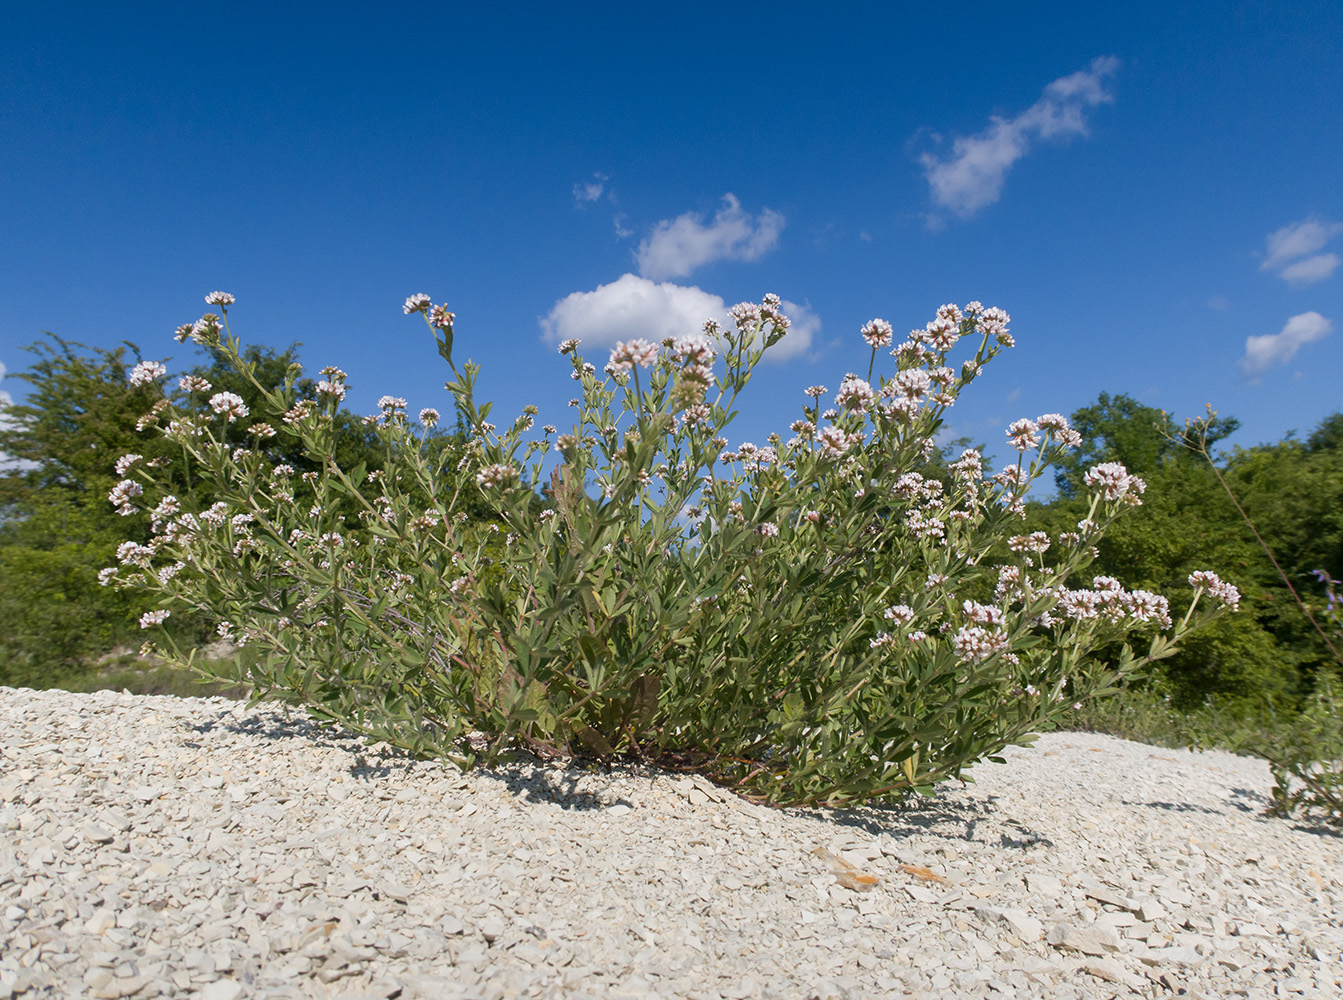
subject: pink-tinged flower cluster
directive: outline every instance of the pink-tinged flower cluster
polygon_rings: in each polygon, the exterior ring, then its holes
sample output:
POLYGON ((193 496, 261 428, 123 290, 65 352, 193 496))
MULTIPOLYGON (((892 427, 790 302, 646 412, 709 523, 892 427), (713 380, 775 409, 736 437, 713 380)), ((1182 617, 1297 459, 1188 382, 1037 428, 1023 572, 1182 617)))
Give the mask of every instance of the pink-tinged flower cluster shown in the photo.
POLYGON ((167 374, 167 369, 163 364, 155 361, 143 361, 134 366, 128 378, 129 385, 140 386, 152 383, 167 374))
POLYGON ((220 392, 210 398, 209 404, 214 413, 226 416, 228 422, 247 417, 249 411, 241 397, 231 392, 220 392))
MULTIPOLYGON (((729 314, 740 331, 745 332, 752 330, 757 324, 765 323, 770 324, 776 334, 783 335, 790 326, 790 321, 782 311, 782 302, 779 296, 771 293, 764 296, 760 304, 745 302, 739 303, 729 309, 729 314)), ((706 322, 705 333, 712 337, 717 330, 716 322, 712 327, 706 322)))
POLYGON ((153 548, 141 545, 132 541, 127 541, 120 544, 116 550, 116 558, 120 564, 133 566, 148 567, 155 552, 153 548))
POLYGON ((1024 575, 1020 566, 999 566, 998 571, 998 578, 995 588, 995 598, 999 600, 1017 600, 1026 596, 1029 578, 1024 575))
POLYGON ((967 621, 973 624, 1001 627, 1005 622, 1005 614, 998 606, 981 604, 967 599, 962 605, 962 609, 967 621))
POLYGON ((934 479, 928 479, 916 472, 909 472, 901 475, 891 487, 892 494, 907 500, 934 500, 942 495, 943 489, 941 482, 934 479))
POLYGON ((1008 546, 1010 550, 1017 553, 1030 552, 1042 554, 1050 547, 1050 539, 1044 531, 1037 531, 1027 535, 1014 536, 1008 540, 1008 546))
POLYGON ((868 382, 859 378, 854 377, 845 379, 836 397, 836 404, 851 411, 860 412, 866 411, 876 399, 876 394, 868 382))
POLYGON ((1128 618, 1140 623, 1155 622, 1164 630, 1172 626, 1167 599, 1146 590, 1125 591, 1119 581, 1111 577, 1099 576, 1093 579, 1093 590, 1064 589, 1058 592, 1059 605, 1066 616, 1076 621, 1100 619, 1116 623, 1128 618))
POLYGON ((482 468, 477 472, 476 479, 478 485, 485 489, 502 488, 511 484, 518 476, 518 471, 514 467, 503 464, 493 464, 482 468))
POLYGON ((297 400, 294 405, 282 415, 283 422, 287 425, 295 425, 313 414, 317 405, 311 400, 297 400))
POLYGON ((740 461, 744 471, 756 471, 764 467, 777 462, 777 452, 772 446, 758 447, 750 442, 743 442, 735 452, 724 452, 725 456, 733 456, 729 458, 724 457, 724 461, 740 461))
POLYGON ((1061 414, 1049 413, 1036 418, 1035 423, 1040 431, 1048 432, 1056 442, 1065 447, 1079 447, 1082 442, 1081 435, 1070 427, 1068 419, 1061 414))
POLYGON ((894 391, 901 397, 915 404, 921 403, 933 383, 930 373, 920 368, 904 370, 896 375, 894 382, 894 391))
POLYGON ((137 453, 129 453, 120 457, 116 462, 114 467, 117 475, 124 476, 133 466, 141 461, 143 456, 137 453))
POLYGON ((848 433, 832 425, 822 429, 817 436, 818 442, 821 446, 826 457, 833 458, 841 457, 851 449, 861 439, 861 435, 848 433))
POLYGON ((861 330, 861 335, 868 345, 874 349, 881 347, 887 347, 892 343, 893 329, 891 323, 879 318, 875 318, 863 326, 861 330))
POLYGON ((139 628, 145 629, 162 624, 170 615, 170 611, 166 610, 158 610, 143 613, 139 619, 139 628))
POLYGON ((908 515, 905 520, 905 525, 914 536, 921 539, 945 539, 945 526, 944 522, 921 511, 915 510, 908 515))
POLYGON ((328 379, 324 379, 317 382, 316 387, 316 391, 319 396, 326 397, 339 401, 343 400, 347 393, 347 388, 343 382, 328 379))
POLYGON ((1011 348, 1016 343, 1008 331, 1010 316, 1002 309, 995 307, 990 307, 979 314, 977 318, 977 326, 980 332, 995 338, 998 344, 1004 347, 1011 348))
POLYGON ((108 501, 118 508, 118 513, 124 516, 132 515, 136 510, 131 501, 143 494, 143 488, 140 483, 126 479, 119 482, 108 494, 108 501))
POLYGON ((575 338, 570 338, 562 341, 558 346, 558 352, 563 355, 576 351, 580 344, 579 340, 575 338))
POLYGON ((221 329, 221 321, 219 316, 208 312, 198 320, 191 324, 184 324, 178 327, 175 332, 175 339, 180 343, 189 338, 195 343, 206 344, 216 343, 221 329))
POLYGON ((438 410, 434 408, 422 408, 419 412, 419 420, 422 425, 427 428, 433 428, 440 421, 440 414, 438 410))
POLYGON ((1209 571, 1196 571, 1189 576, 1188 581, 1193 587, 1204 590, 1233 611, 1237 611, 1241 595, 1236 587, 1221 580, 1216 573, 1209 571))
POLYGON ((431 305, 431 299, 426 293, 418 293, 408 297, 405 301, 403 307, 403 314, 410 315, 417 312, 426 312, 431 305))
POLYGON ((983 459, 981 453, 976 449, 965 449, 957 460, 949 464, 949 468, 955 478, 964 481, 974 481, 980 479, 983 474, 983 459))
POLYGON ((447 309, 445 305, 432 305, 429 309, 427 314, 430 325, 436 329, 445 330, 451 329, 455 321, 455 314, 447 309))
POLYGON ((883 617, 887 620, 895 622, 899 625, 906 625, 913 621, 915 617, 915 612, 909 606, 902 604, 898 604, 887 607, 883 612, 883 617))
POLYGON ((1008 635, 1000 629, 991 631, 979 625, 962 626, 952 640, 957 655, 960 659, 972 662, 980 662, 1005 648, 1008 642, 1008 635))
POLYGON ((1093 466, 1084 476, 1084 485, 1103 492, 1107 500, 1122 500, 1132 506, 1141 505, 1140 497, 1146 487, 1145 481, 1136 476, 1130 475, 1122 464, 1110 462, 1093 466))
POLYGON ((192 375, 188 375, 180 378, 178 383, 180 391, 189 392, 209 392, 212 388, 211 382, 201 377, 192 375))
POLYGON ((716 356, 716 351, 711 340, 703 334, 696 333, 666 341, 673 359, 681 364, 673 389, 673 407, 678 410, 695 409, 697 414, 704 408, 703 416, 684 417, 685 422, 695 424, 709 415, 703 405, 708 391, 715 381, 713 366, 716 356))
POLYGON ((1040 442, 1039 429, 1035 422, 1028 419, 1019 419, 1011 424, 1006 432, 1009 440, 1013 447, 1021 453, 1038 447, 1040 442))
POLYGON ((205 301, 207 304, 225 308, 231 305, 236 301, 234 296, 229 293, 221 291, 215 291, 205 295, 205 301))
POLYGON ((627 372, 632 370, 634 366, 649 367, 656 361, 659 350, 658 346, 640 338, 617 343, 611 352, 608 367, 615 372, 627 372))

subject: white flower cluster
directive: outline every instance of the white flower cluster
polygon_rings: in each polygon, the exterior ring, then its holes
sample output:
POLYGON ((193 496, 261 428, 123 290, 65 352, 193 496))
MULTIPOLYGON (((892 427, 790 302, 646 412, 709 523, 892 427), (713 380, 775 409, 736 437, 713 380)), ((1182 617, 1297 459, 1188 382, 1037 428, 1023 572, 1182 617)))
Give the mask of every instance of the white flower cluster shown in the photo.
POLYGON ((240 396, 230 392, 223 392, 213 395, 209 400, 209 405, 216 414, 224 415, 230 423, 237 419, 245 418, 249 412, 248 408, 240 396))
POLYGON ((1163 629, 1169 629, 1172 625, 1167 598, 1145 590, 1126 591, 1120 582, 1112 577, 1098 576, 1093 579, 1093 590, 1062 589, 1058 594, 1059 606, 1067 617, 1080 621, 1099 619, 1118 623, 1128 618, 1140 623, 1155 622, 1163 629))
POLYGON ((339 369, 331 366, 322 369, 321 374, 325 377, 317 382, 315 388, 318 395, 327 397, 339 402, 347 396, 346 373, 339 369))
POLYGON ((629 341, 619 342, 613 347, 607 367, 614 372, 630 372, 636 365, 649 368, 656 360, 659 350, 658 346, 641 339, 634 339, 629 341))
POLYGON ((855 377, 849 377, 843 382, 835 400, 836 404, 854 412, 864 412, 875 402, 876 394, 869 382, 855 377))
POLYGON ((1145 481, 1136 476, 1130 475, 1123 464, 1111 462, 1094 465, 1084 476, 1084 485, 1102 492, 1107 500, 1121 500, 1132 506, 1141 505, 1141 495, 1146 489, 1145 481))
POLYGON ((129 385, 140 386, 152 383, 167 374, 167 369, 163 364, 155 361, 143 361, 134 366, 128 378, 129 385))
POLYGON ((893 329, 891 323, 879 318, 875 318, 863 326, 861 330, 862 337, 873 349, 890 346, 893 335, 893 329))
POLYGON ((143 456, 137 453, 129 453, 119 458, 115 464, 114 468, 117 475, 124 476, 131 467, 142 460, 143 456))
POLYGON ((953 638, 952 643, 957 655, 960 659, 972 662, 980 662, 1005 648, 1008 642, 1008 635, 1000 629, 990 630, 978 625, 968 625, 960 628, 953 638))
POLYGON ((1203 589, 1233 611, 1237 611, 1241 595, 1236 587, 1221 580, 1216 573, 1209 571, 1196 571, 1189 576, 1188 581, 1192 587, 1203 589))
POLYGON ((119 482, 108 494, 108 501, 118 508, 118 513, 124 517, 135 513, 135 508, 131 501, 143 494, 143 488, 140 483, 126 479, 119 482))
POLYGON ((1050 539, 1044 531, 1037 531, 1027 535, 1014 536, 1008 540, 1008 546, 1010 550, 1017 553, 1028 552, 1043 554, 1050 546, 1050 539))
POLYGON ((519 476, 516 468, 503 464, 493 464, 482 468, 477 473, 476 478, 477 484, 486 489, 507 487, 519 476))

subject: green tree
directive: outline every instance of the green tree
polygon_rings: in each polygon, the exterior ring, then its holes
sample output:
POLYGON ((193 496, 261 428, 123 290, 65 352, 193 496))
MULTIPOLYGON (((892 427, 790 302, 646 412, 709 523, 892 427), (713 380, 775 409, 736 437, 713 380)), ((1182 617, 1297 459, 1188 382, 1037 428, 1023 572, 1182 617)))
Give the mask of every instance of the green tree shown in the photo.
MULTIPOLYGON (((1057 491, 1066 498, 1081 494, 1082 477, 1091 466, 1116 461, 1138 476, 1150 477, 1168 460, 1189 458, 1181 443, 1181 434, 1170 415, 1161 410, 1141 403, 1126 394, 1111 395, 1101 392, 1095 404, 1078 409, 1071 417, 1072 427, 1083 437, 1083 445, 1057 467, 1055 474, 1057 491)), ((1240 424, 1235 418, 1219 418, 1210 426, 1208 440, 1210 446, 1232 434, 1240 424)))
POLYGON ((144 530, 119 517, 106 496, 120 478, 114 464, 123 454, 139 452, 148 460, 168 457, 163 443, 144 438, 136 429, 137 420, 151 408, 155 394, 150 386, 129 384, 130 368, 141 359, 139 348, 128 342, 113 350, 94 349, 49 334, 27 349, 37 358, 28 371, 9 376, 29 382, 33 389, 24 403, 8 407, 0 435, 0 452, 9 458, 0 477, 0 622, 0 674, 10 683, 47 685, 56 675, 133 638, 142 603, 98 586, 96 571, 113 560, 117 544, 127 539, 145 542, 144 530))
MULTIPOLYGON (((162 436, 139 429, 164 394, 155 384, 132 384, 132 371, 143 355, 130 341, 114 349, 93 348, 49 334, 26 349, 36 357, 28 370, 9 376, 28 382, 32 390, 21 404, 8 407, 0 427, 0 456, 7 458, 0 470, 0 683, 45 687, 58 683, 62 674, 88 669, 93 659, 119 645, 138 646, 141 637, 137 618, 150 607, 141 600, 99 585, 97 570, 114 563, 117 546, 125 541, 149 542, 149 527, 143 518, 121 518, 107 496, 123 477, 115 467, 123 455, 138 454, 143 462, 159 462, 161 477, 189 508, 198 484, 179 449, 162 436)), ((298 360, 296 343, 280 353, 263 347, 249 347, 246 358, 260 387, 214 359, 189 371, 211 387, 195 391, 199 403, 215 392, 234 392, 246 402, 252 417, 230 428, 232 444, 260 448, 270 462, 289 462, 298 472, 315 471, 320 463, 305 455, 298 439, 287 433, 282 414, 268 414, 261 388, 282 388, 298 360), (278 432, 272 437, 257 437, 254 427, 268 421, 278 432)), ((343 408, 336 413, 333 450, 342 467, 381 468, 386 458, 374 430, 343 408)), ((206 638, 212 623, 179 615, 171 621, 180 639, 193 643, 206 638)), ((432 436, 426 446, 441 451, 445 462, 461 442, 461 434, 432 436)), ((299 378, 294 381, 293 398, 316 400, 315 383, 299 378)), ((194 395, 173 383, 167 388, 178 399, 194 395)))
MULTIPOLYGON (((1118 577, 1160 593, 1179 595, 1190 571, 1213 565, 1242 590, 1241 613, 1216 623, 1160 667, 1147 683, 1167 692, 1178 708, 1189 709, 1215 696, 1249 708, 1266 697, 1287 704, 1308 693, 1328 653, 1205 460, 1185 446, 1184 434, 1167 414, 1123 396, 1101 395, 1095 404, 1078 410, 1071 421, 1085 440, 1059 477, 1060 497, 1030 511, 1035 526, 1054 533, 1071 530, 1084 513, 1077 488, 1088 467, 1102 461, 1119 461, 1148 482, 1142 508, 1116 525, 1103 539, 1090 572, 1118 577)), ((1304 446, 1295 440, 1248 449, 1238 448, 1217 463, 1220 470, 1295 585, 1324 593, 1311 571, 1337 572, 1343 535, 1343 476, 1338 449, 1327 445, 1341 421, 1329 417, 1304 446)), ((1224 438, 1238 426, 1233 418, 1213 418, 1209 443, 1224 438)))

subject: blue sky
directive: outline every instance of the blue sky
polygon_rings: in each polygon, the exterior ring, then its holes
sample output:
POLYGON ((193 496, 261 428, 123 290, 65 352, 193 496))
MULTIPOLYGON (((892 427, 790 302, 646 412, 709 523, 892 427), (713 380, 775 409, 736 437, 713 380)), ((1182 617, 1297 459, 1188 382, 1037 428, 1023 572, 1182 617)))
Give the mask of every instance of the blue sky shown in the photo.
POLYGON ((420 319, 401 315, 404 297, 422 291, 457 312, 457 355, 483 364, 480 391, 502 419, 534 402, 543 422, 565 425, 574 386, 553 342, 576 335, 600 367, 614 339, 689 331, 726 306, 774 291, 788 303, 795 327, 746 392, 732 440, 760 440, 800 416, 804 387, 865 369, 869 351, 857 331, 876 316, 903 332, 926 322, 941 303, 977 299, 1011 312, 1016 343, 949 411, 949 432, 985 442, 1002 457, 1009 421, 1088 405, 1101 392, 1126 393, 1185 418, 1212 406, 1243 421, 1232 442, 1248 446, 1311 429, 1343 401, 1343 5, 1282 2, 1271 4, 870 4, 822 16, 815 5, 446 4, 375 11, 370 5, 3 5, 0 31, 0 364, 19 372, 41 330, 102 347, 127 339, 179 371, 197 360, 171 333, 207 310, 202 296, 218 288, 237 295, 233 329, 246 341, 282 347, 299 340, 309 372, 333 363, 350 373, 350 406, 370 414, 383 393, 447 410, 446 372, 420 319))

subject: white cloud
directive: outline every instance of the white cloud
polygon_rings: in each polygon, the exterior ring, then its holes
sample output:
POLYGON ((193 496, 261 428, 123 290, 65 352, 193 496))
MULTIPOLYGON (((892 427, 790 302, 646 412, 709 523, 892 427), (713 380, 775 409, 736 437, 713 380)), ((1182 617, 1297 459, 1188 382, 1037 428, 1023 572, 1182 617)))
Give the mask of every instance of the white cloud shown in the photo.
POLYGON ((1251 336, 1246 339, 1246 353, 1239 363, 1246 375, 1253 378, 1271 369, 1289 363, 1302 346, 1322 338, 1332 331, 1332 322, 1317 312, 1311 311, 1291 317, 1278 334, 1251 336))
MULTIPOLYGON (((594 349, 609 348, 619 341, 637 337, 656 342, 701 330, 706 319, 713 318, 722 326, 729 326, 728 307, 723 298, 696 287, 654 281, 629 273, 590 292, 575 292, 556 302, 549 314, 540 320, 545 339, 553 345, 570 338, 579 339, 589 354, 594 349)), ((784 300, 781 307, 792 322, 787 336, 770 350, 767 356, 771 361, 781 361, 807 352, 821 327, 819 317, 806 306, 784 300)))
MULTIPOLYGON (((13 399, 7 391, 0 389, 0 428, 9 429, 14 427, 15 423, 14 418, 5 412, 5 408, 13 404, 13 399)), ((34 467, 32 463, 22 462, 12 458, 6 453, 0 451, 0 472, 11 473, 34 467)), ((3 380, 7 373, 7 369, 3 362, 0 362, 0 380, 3 380)))
POLYGON ((587 204, 598 201, 603 194, 605 182, 608 178, 606 174, 594 173, 592 181, 575 183, 573 187, 573 194, 576 208, 584 208, 587 204))
MULTIPOLYGON (((12 396, 6 391, 0 388, 0 408, 6 407, 13 404, 12 396)), ((0 362, 0 381, 4 380, 7 374, 7 368, 3 362, 0 362)), ((5 424, 11 419, 6 415, 0 415, 0 426, 5 424)))
POLYGON ((781 213, 766 208, 754 219, 742 210, 739 200, 729 192, 722 198, 722 204, 709 225, 704 225, 704 213, 687 212, 673 220, 663 220, 655 226, 652 234, 640 243, 637 255, 640 276, 656 280, 689 276, 695 268, 720 259, 753 261, 774 249, 786 221, 781 213))
MULTIPOLYGON (((1260 269, 1278 272, 1284 276, 1291 262, 1311 255, 1322 249, 1335 236, 1343 232, 1343 224, 1325 222, 1311 217, 1300 222, 1286 226, 1268 235, 1267 240, 1267 256, 1260 269)), ((1337 265, 1337 256, 1330 254, 1325 256, 1334 258, 1335 263, 1329 265, 1321 277, 1327 277, 1337 265)))
POLYGON ((783 340, 769 350, 767 358, 773 361, 781 361, 805 354, 810 348, 821 329, 821 318, 805 304, 798 304, 786 299, 781 302, 781 309, 790 321, 789 331, 783 340))
POLYGON ((1010 119, 994 116, 989 127, 975 136, 957 138, 953 143, 951 158, 943 160, 928 152, 920 157, 935 203, 965 219, 999 199, 1008 170, 1029 151, 1033 139, 1064 139, 1088 133, 1086 116, 1089 108, 1114 101, 1106 86, 1107 78, 1118 72, 1119 59, 1109 56, 1094 59, 1089 69, 1050 82, 1039 100, 1022 114, 1010 119))
POLYGON ((1327 253, 1313 256, 1299 260, 1281 269, 1278 274, 1291 285, 1297 287, 1316 283, 1330 277, 1343 261, 1337 253, 1327 253))

